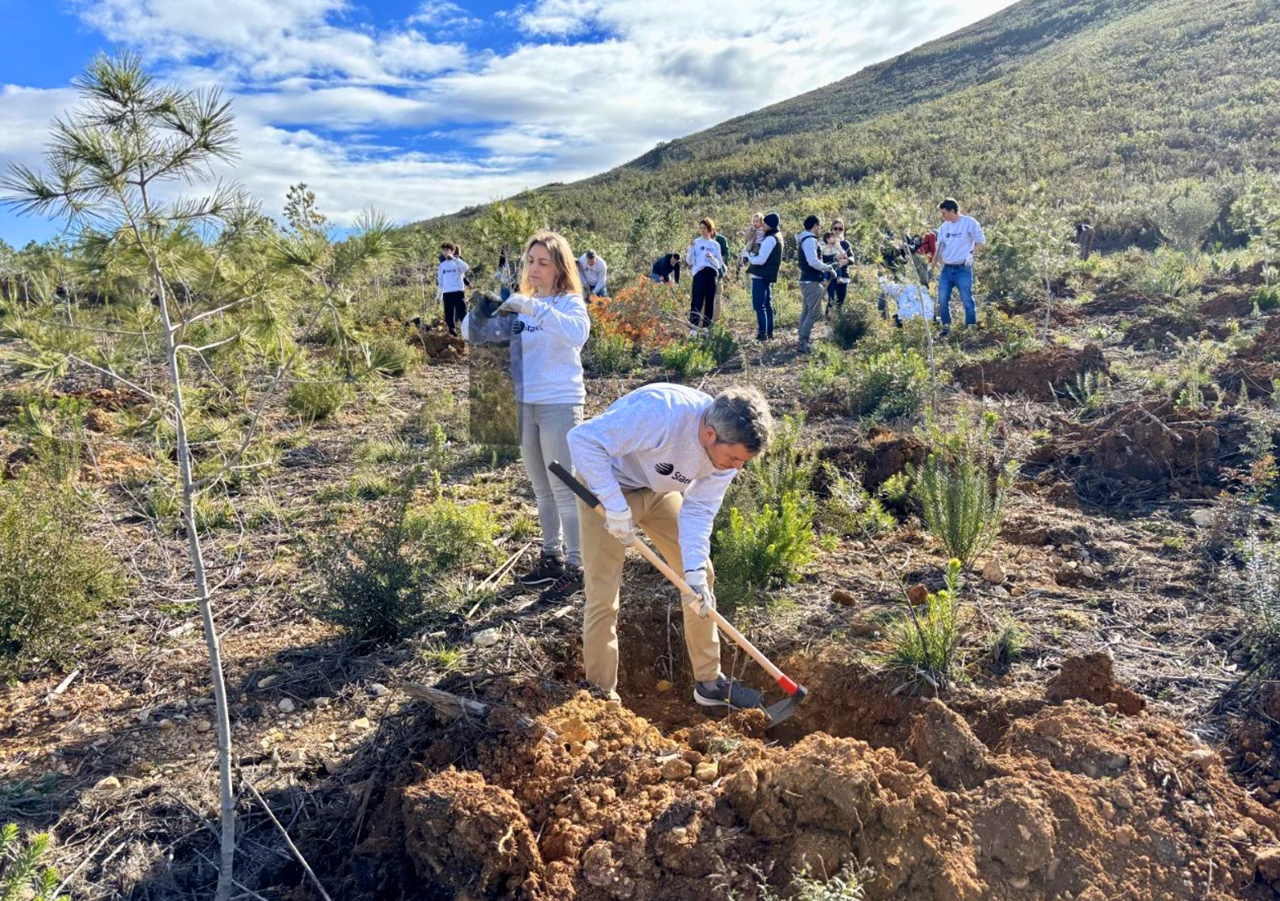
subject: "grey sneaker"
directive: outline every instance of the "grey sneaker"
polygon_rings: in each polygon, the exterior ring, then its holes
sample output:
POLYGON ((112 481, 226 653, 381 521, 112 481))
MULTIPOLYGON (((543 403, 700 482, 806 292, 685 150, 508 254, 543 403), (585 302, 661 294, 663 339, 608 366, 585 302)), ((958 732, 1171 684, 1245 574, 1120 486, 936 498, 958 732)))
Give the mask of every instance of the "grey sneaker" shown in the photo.
POLYGON ((744 684, 722 676, 717 679, 714 690, 707 690, 700 681, 694 684, 694 699, 700 705, 710 707, 728 707, 732 709, 747 709, 755 707, 763 707, 762 695, 744 684))

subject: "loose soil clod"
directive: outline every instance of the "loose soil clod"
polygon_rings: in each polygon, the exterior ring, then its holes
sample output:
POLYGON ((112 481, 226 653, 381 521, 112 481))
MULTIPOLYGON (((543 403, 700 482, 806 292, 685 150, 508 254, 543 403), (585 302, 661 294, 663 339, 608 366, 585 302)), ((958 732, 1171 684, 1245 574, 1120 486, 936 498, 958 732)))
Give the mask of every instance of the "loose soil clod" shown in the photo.
POLYGON ((1096 344, 1089 344, 1079 350, 1053 345, 1021 354, 1010 359, 986 361, 962 365, 953 372, 958 384, 979 396, 1021 394, 1033 400, 1051 402, 1055 399, 1057 391, 1077 376, 1094 371, 1107 371, 1108 366, 1101 350, 1096 344))
MULTIPOLYGON (((672 901, 759 897, 759 877, 781 886, 804 871, 832 873, 847 865, 870 867, 866 898, 942 901, 1006 901, 1024 898, 1124 898, 1136 901, 1251 897, 1248 888, 1276 842, 1280 820, 1231 781, 1219 757, 1172 723, 1142 715, 1113 721, 1102 708, 1074 699, 1057 706, 1028 705, 988 748, 962 715, 935 699, 918 704, 902 751, 824 734, 810 734, 791 747, 768 746, 726 724, 706 724, 668 736, 621 706, 580 693, 544 712, 537 721, 561 734, 555 743, 511 732, 476 749, 474 770, 444 769, 419 778, 387 798, 399 817, 380 816, 383 830, 366 843, 383 861, 472 898, 672 901)), ((1072 665, 1075 682, 1099 683, 1107 667, 1094 660, 1072 665)))

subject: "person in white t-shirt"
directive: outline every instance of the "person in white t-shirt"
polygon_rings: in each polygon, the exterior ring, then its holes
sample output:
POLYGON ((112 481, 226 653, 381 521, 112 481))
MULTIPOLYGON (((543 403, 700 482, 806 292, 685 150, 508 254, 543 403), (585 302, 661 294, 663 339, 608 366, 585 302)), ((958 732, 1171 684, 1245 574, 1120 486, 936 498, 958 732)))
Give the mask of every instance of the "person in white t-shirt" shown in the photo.
POLYGON ((941 262, 942 269, 938 282, 938 302, 943 326, 941 335, 949 334, 951 321, 950 300, 953 288, 959 289, 965 314, 965 327, 976 326, 976 307, 973 295, 973 265, 975 252, 986 246, 985 237, 981 226, 974 218, 960 213, 958 202, 952 198, 947 198, 938 205, 944 220, 937 230, 937 249, 929 270, 931 275, 941 262))
POLYGON ((545 586, 540 599, 560 601, 583 589, 583 572, 578 511, 574 492, 548 473, 550 462, 569 459, 568 433, 582 421, 586 394, 580 353, 589 336, 590 320, 570 247, 565 237, 550 231, 539 231, 526 244, 520 290, 502 301, 491 295, 481 298, 463 322, 463 332, 469 342, 510 342, 511 367, 519 413, 522 461, 533 485, 542 533, 542 554, 534 569, 518 578, 526 587, 545 586))
POLYGON ((442 258, 438 266, 437 279, 437 294, 443 303, 445 320, 449 333, 454 336, 458 336, 458 327, 466 314, 465 291, 465 275, 470 267, 460 258, 458 246, 451 242, 444 242, 440 247, 442 258))
POLYGON ((585 254, 578 258, 577 265, 584 289, 591 296, 607 296, 606 284, 607 264, 594 250, 589 249, 585 254))
POLYGON ((699 233, 692 238, 685 258, 691 274, 691 306, 689 320, 691 337, 696 335, 699 330, 710 327, 714 320, 718 276, 724 265, 724 260, 720 244, 715 240, 716 228, 714 221, 704 217, 699 223, 699 233))

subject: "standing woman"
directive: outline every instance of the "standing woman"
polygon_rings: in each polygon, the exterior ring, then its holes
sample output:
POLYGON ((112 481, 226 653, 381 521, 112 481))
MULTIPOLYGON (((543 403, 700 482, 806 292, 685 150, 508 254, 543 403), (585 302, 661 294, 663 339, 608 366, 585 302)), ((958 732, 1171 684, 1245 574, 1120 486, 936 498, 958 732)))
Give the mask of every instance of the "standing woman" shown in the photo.
POLYGON ((714 307, 717 290, 717 280, 724 263, 719 243, 715 240, 716 230, 714 222, 709 217, 699 221, 699 235, 692 238, 686 257, 687 262, 690 267, 692 287, 691 292, 690 330, 691 337, 696 335, 699 329, 710 327, 714 319, 714 307))
POLYGON ((837 249, 836 268, 836 276, 828 285, 828 316, 833 301, 837 311, 841 310, 846 299, 850 279, 849 266, 853 259, 853 251, 851 243, 846 239, 846 228, 842 219, 836 218, 831 225, 835 245, 837 249))
POLYGON ((470 267, 459 257, 459 246, 450 242, 445 242, 440 247, 442 258, 439 264, 437 275, 438 293, 443 303, 445 320, 449 333, 454 336, 458 336, 458 326, 466 315, 465 292, 465 274, 470 267))
POLYGON ((566 238, 546 229, 535 234, 526 244, 520 291, 499 304, 491 297, 482 298, 462 324, 468 342, 510 342, 511 368, 519 411, 522 460, 534 488, 542 534, 542 552, 537 566, 519 579, 527 587, 547 585, 540 600, 562 600, 583 589, 579 522, 575 494, 559 480, 552 479, 547 468, 552 461, 570 461, 567 432, 582 421, 585 396, 581 351, 588 338, 590 323, 575 260, 566 238))
POLYGON ((772 290, 780 268, 782 245, 778 235, 781 220, 777 212, 771 212, 763 217, 764 235, 753 251, 750 245, 743 250, 743 258, 748 264, 748 273, 750 277, 752 303, 757 319, 757 341, 765 341, 773 338, 774 318, 774 308, 772 300, 772 290))

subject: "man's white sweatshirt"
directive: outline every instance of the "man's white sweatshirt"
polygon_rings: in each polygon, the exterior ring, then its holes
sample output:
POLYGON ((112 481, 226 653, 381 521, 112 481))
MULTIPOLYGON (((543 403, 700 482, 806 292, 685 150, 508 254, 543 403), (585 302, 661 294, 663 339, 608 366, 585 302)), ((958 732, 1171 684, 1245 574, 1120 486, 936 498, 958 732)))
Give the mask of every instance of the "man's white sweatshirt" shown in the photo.
POLYGON ((705 393, 682 385, 659 383, 641 387, 615 401, 604 413, 573 428, 568 436, 573 465, 584 481, 609 511, 622 512, 629 509, 622 490, 648 488, 658 493, 679 492, 684 496, 678 522, 682 560, 686 571, 705 567, 709 555, 712 526, 736 469, 717 470, 698 438, 703 415, 714 399, 705 393))
POLYGON ((583 298, 577 294, 563 294, 542 298, 530 298, 535 309, 531 314, 503 315, 485 319, 472 309, 462 321, 462 334, 473 343, 510 341, 512 350, 512 373, 518 402, 533 404, 584 404, 585 398, 581 350, 589 335, 590 319, 583 298))

